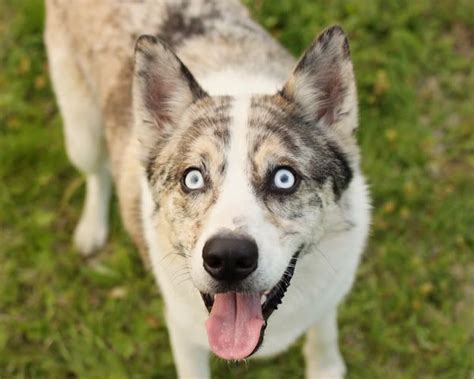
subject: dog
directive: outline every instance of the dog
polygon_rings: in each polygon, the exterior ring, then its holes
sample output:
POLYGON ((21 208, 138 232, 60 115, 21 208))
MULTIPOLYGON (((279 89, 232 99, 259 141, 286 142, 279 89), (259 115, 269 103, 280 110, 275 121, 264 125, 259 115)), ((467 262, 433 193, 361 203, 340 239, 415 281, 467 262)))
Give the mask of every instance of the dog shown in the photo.
POLYGON ((145 261, 150 265, 166 305, 165 315, 178 377, 209 377, 209 352, 227 360, 242 360, 251 356, 262 357, 280 353, 306 332, 305 353, 307 378, 342 378, 347 370, 338 348, 337 307, 351 288, 368 233, 370 217, 369 193, 359 164, 360 158, 355 133, 359 124, 356 87, 348 41, 342 29, 336 25, 323 31, 297 61, 251 18, 245 7, 233 0, 118 1, 114 2, 47 0, 45 40, 53 86, 63 120, 66 151, 71 161, 86 177, 85 205, 74 235, 75 247, 86 256, 104 246, 108 231, 108 210, 112 184, 116 186, 123 223, 145 261))

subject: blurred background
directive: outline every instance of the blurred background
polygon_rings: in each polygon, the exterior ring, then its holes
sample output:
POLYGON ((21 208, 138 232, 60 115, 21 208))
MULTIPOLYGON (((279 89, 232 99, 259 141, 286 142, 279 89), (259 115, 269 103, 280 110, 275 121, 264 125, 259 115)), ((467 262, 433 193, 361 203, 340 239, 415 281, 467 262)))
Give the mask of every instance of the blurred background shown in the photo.
MULTIPOLYGON (((255 18, 293 53, 298 56, 320 30, 331 24, 340 23, 349 35, 358 84, 360 101, 360 142, 363 152, 363 168, 370 181, 374 202, 374 218, 370 241, 354 289, 340 310, 340 345, 349 369, 349 378, 474 378, 474 0, 419 0, 415 1, 355 0, 245 0, 255 18)), ((84 181, 66 159, 62 138, 61 121, 50 86, 42 37, 44 12, 42 0, 0 0, 0 378, 70 378, 173 377, 175 373, 162 313, 162 302, 150 274, 144 270, 137 253, 120 224, 116 203, 112 211, 111 239, 104 251, 93 260, 83 261, 71 248, 71 234, 80 213, 84 181)), ((214 377, 239 378, 302 378, 304 365, 299 342, 285 354, 274 359, 235 364, 212 361, 214 377)))

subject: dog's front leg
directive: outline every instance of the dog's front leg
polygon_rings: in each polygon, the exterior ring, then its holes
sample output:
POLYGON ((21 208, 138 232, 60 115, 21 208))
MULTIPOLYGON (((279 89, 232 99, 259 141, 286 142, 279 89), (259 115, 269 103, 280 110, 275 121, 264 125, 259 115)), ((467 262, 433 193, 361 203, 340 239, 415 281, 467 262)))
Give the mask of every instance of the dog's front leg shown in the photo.
POLYGON ((311 328, 307 331, 306 342, 304 348, 304 352, 306 363, 306 379, 337 379, 344 378, 346 370, 344 362, 339 350, 338 345, 337 310, 336 309, 326 314, 326 316, 311 328))
POLYGON ((166 319, 176 368, 179 379, 205 379, 210 378, 209 357, 209 350, 197 344, 193 341, 193 337, 188 334, 193 332, 181 327, 177 323, 173 321, 173 318, 167 315, 166 319))

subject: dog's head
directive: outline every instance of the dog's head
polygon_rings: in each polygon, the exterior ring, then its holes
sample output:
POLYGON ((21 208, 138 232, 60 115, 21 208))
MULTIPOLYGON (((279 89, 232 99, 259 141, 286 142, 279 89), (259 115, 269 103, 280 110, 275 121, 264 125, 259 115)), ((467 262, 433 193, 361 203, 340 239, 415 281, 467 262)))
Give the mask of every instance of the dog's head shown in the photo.
POLYGON ((135 125, 141 144, 142 159, 155 205, 154 220, 158 233, 175 253, 185 257, 194 285, 200 292, 210 315, 206 325, 211 349, 225 359, 242 359, 252 354, 259 347, 267 320, 280 303, 289 284, 299 255, 316 244, 331 227, 344 219, 343 198, 358 165, 358 152, 354 135, 357 124, 356 89, 347 38, 339 27, 332 27, 321 34, 303 55, 287 82, 279 92, 270 95, 226 96, 211 97, 204 91, 187 68, 166 45, 153 37, 142 36, 136 44, 134 93, 135 125))

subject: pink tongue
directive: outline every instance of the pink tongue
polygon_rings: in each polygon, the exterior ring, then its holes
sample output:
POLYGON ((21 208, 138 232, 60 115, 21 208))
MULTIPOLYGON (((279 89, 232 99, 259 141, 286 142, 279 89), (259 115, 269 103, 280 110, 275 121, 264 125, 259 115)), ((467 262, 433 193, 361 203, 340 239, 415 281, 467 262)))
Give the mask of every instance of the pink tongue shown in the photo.
POLYGON ((248 357, 254 350, 258 343, 261 329, 264 323, 262 314, 259 294, 245 294, 230 292, 217 294, 214 299, 214 303, 209 318, 206 323, 208 338, 211 349, 216 355, 224 359, 231 360, 239 360, 248 357))

